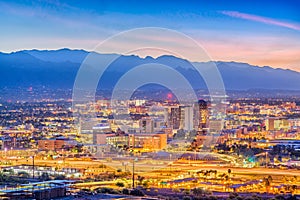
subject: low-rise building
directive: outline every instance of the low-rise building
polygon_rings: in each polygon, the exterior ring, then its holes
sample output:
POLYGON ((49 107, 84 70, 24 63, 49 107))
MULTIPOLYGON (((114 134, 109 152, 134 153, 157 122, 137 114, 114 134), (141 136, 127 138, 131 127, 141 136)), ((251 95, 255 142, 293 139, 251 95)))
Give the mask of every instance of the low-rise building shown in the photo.
POLYGON ((163 133, 142 133, 128 134, 120 135, 108 136, 106 139, 107 144, 115 146, 122 147, 127 146, 128 148, 137 149, 141 149, 142 151, 146 151, 159 150, 165 148, 167 144, 167 134, 162 132, 163 133))

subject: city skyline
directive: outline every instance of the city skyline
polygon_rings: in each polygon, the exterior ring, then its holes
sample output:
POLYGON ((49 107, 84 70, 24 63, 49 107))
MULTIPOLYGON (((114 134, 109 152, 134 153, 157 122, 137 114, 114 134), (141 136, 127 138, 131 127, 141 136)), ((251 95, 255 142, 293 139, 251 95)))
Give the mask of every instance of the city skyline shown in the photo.
POLYGON ((182 1, 119 0, 111 1, 53 0, 0 0, 1 49, 0 56, 0 199, 25 199, 48 200, 58 198, 62 200, 95 199, 221 200, 294 200, 300 198, 300 30, 299 1, 220 0, 182 1))
MULTIPOLYGON (((14 1, 8 2, 0 1, 0 5, 3 9, 0 22, 3 28, 1 41, 2 47, 0 51, 9 52, 27 49, 55 49, 64 48, 93 50, 100 42, 117 33, 131 29, 147 27, 162 27, 181 32, 194 39, 205 49, 212 60, 246 62, 253 65, 278 67, 300 71, 299 60, 300 22, 297 11, 298 1, 278 1, 274 4, 270 1, 248 1, 243 3, 236 1, 222 2, 192 1, 188 3, 174 2, 155 2, 145 1, 141 3, 134 1, 127 2, 117 1, 111 3, 107 1, 95 3, 83 3, 79 1, 45 1, 41 2, 27 1, 14 1)), ((190 52, 190 61, 199 61, 194 52, 190 52)), ((173 41, 174 48, 185 46, 179 41, 173 41)), ((149 40, 168 39, 165 37, 155 36, 149 40)), ((117 52, 109 52, 109 49, 103 49, 102 53, 119 53, 117 52)))

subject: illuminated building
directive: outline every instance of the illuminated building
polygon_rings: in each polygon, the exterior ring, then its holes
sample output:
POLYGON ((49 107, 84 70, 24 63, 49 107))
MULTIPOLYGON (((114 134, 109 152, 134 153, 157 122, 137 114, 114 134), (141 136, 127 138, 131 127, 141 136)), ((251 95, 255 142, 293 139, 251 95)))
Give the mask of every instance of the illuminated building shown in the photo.
POLYGON ((173 128, 174 129, 179 129, 180 127, 180 108, 178 107, 172 107, 170 108, 169 117, 169 127, 173 128))
POLYGON ((220 132, 222 130, 223 126, 223 120, 210 120, 209 123, 209 128, 210 132, 220 132))
POLYGON ((106 138, 106 144, 118 147, 120 148, 125 147, 127 146, 128 148, 129 142, 129 138, 128 134, 123 134, 125 135, 111 135, 107 137, 106 138))
POLYGON ((167 134, 165 133, 155 133, 151 134, 141 133, 137 133, 135 134, 127 134, 121 135, 109 136, 106 138, 107 144, 115 146, 122 147, 126 146, 132 149, 139 149, 142 151, 146 151, 159 150, 165 148, 167 144, 167 134))
POLYGON ((86 148, 91 152, 94 153, 98 151, 101 146, 101 145, 106 144, 106 137, 115 134, 112 134, 112 129, 111 131, 110 125, 106 119, 99 120, 97 119, 91 119, 91 120, 81 123, 80 136, 80 141, 84 146, 86 148))
POLYGON ((207 127, 208 119, 208 107, 207 102, 203 100, 199 100, 198 102, 199 112, 199 118, 198 131, 200 132, 204 132, 204 129, 209 128, 207 127))
POLYGON ((30 138, 32 135, 32 131, 24 130, 2 130, 0 133, 1 135, 0 142, 2 149, 6 149, 5 148, 9 149, 24 148, 28 147, 28 146, 30 142, 30 138))
POLYGON ((167 138, 169 139, 173 138, 173 132, 172 128, 171 128, 166 127, 162 128, 161 132, 162 130, 166 135, 167 133, 167 138))
POLYGON ((157 150, 165 148, 167 144, 167 135, 164 133, 157 133, 153 134, 130 134, 129 137, 130 138, 129 141, 130 147, 137 148, 141 148, 145 150, 157 150))
POLYGON ((194 127, 193 120, 193 107, 189 106, 181 106, 179 107, 180 109, 180 129, 181 129, 189 131, 193 130, 193 125, 194 127))
POLYGON ((66 138, 62 138, 60 139, 51 139, 39 140, 38 143, 38 149, 41 150, 50 150, 54 151, 57 150, 61 150, 68 147, 72 147, 76 145, 77 143, 76 141, 67 139, 66 138))
POLYGON ((103 120, 101 120, 103 121, 92 128, 93 130, 93 139, 92 143, 95 145, 107 144, 106 143, 106 137, 113 135, 115 134, 113 133, 111 133, 111 129, 107 121, 103 120))
POLYGON ((268 118, 266 121, 266 130, 269 131, 273 131, 274 129, 274 123, 275 119, 273 118, 268 118))
POLYGON ((266 130, 268 131, 281 130, 281 129, 286 131, 291 128, 289 120, 284 118, 280 119, 278 118, 271 118, 271 117, 266 119, 266 130))
POLYGON ((149 117, 143 117, 139 122, 139 126, 140 128, 142 133, 151 133, 155 130, 152 129, 154 129, 154 125, 153 120, 149 117))

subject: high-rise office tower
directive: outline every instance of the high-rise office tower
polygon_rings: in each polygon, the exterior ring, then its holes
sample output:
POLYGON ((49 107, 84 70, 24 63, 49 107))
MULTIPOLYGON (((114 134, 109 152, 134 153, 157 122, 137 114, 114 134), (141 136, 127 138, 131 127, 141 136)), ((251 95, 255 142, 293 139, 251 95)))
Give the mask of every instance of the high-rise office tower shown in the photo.
POLYGON ((180 127, 180 108, 178 107, 171 107, 170 110, 169 117, 169 121, 170 127, 172 127, 174 129, 179 129, 180 127))
POLYGON ((180 109, 180 129, 181 129, 189 131, 193 130, 193 113, 194 115, 193 111, 193 107, 191 106, 181 106, 179 107, 180 109))
POLYGON ((203 100, 199 100, 198 103, 199 111, 198 115, 199 113, 199 119, 198 130, 199 132, 203 132, 207 127, 208 129, 208 118, 209 114, 208 111, 208 107, 207 102, 203 100))

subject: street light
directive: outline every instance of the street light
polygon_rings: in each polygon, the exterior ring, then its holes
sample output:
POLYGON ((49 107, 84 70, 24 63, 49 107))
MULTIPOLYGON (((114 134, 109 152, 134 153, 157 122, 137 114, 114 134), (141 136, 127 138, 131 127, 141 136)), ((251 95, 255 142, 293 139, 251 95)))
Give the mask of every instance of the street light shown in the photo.
POLYGON ((267 158, 268 152, 266 150, 265 155, 265 168, 267 168, 267 158))
POLYGON ((135 158, 133 160, 133 170, 132 174, 133 172, 132 177, 132 187, 134 190, 135 186, 135 162, 139 159, 135 158))
POLYGON ((7 150, 6 146, 4 150, 5 152, 5 159, 7 156, 7 150))
POLYGON ((172 161, 171 163, 172 154, 169 154, 169 159, 170 171, 170 175, 171 177, 171 173, 172 161))
POLYGON ((124 167, 124 172, 126 172, 127 168, 126 170, 126 166, 129 164, 126 162, 122 162, 122 164, 124 167))
POLYGON ((34 174, 36 172, 34 171, 35 165, 35 161, 34 163, 35 159, 34 161, 35 157, 35 156, 30 157, 32 158, 32 165, 33 177, 34 180, 35 176, 34 174))

